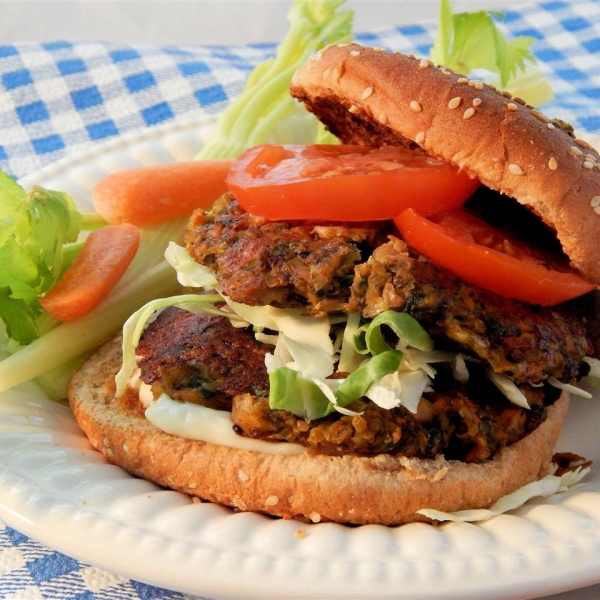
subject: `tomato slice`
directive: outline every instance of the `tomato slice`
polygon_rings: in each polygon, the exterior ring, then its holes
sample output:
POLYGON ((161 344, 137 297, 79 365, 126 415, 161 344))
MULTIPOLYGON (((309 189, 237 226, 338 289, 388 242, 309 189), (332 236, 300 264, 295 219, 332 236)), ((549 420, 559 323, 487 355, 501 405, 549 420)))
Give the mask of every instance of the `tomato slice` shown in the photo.
POLYGON ((505 234, 462 209, 457 209, 426 219, 411 209, 407 209, 394 219, 403 239, 411 246, 434 262, 467 281, 505 297, 512 298, 543 306, 555 305, 592 291, 596 286, 521 242, 505 234))
POLYGON ((227 185, 243 208, 248 212, 274 220, 296 220, 363 221, 391 219, 407 207, 414 207, 420 214, 429 215, 460 206, 479 187, 479 182, 452 166, 404 148, 396 147, 372 148, 353 145, 270 145, 251 148, 235 160, 227 178, 227 185))

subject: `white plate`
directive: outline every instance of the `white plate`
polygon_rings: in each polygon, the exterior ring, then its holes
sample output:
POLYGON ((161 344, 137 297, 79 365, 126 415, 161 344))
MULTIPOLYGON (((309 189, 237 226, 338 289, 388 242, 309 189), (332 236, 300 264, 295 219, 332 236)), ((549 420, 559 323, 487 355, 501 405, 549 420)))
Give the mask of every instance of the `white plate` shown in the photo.
MULTIPOLYGON (((66 408, 48 401, 33 384, 27 384, 2 395, 0 405, 0 518, 29 536, 78 559, 134 579, 175 590, 212 597, 361 598, 527 598, 600 582, 600 472, 595 466, 586 483, 567 493, 531 503, 517 511, 480 524, 448 524, 438 527, 421 524, 392 528, 377 526, 349 527, 333 524, 308 524, 233 511, 216 505, 193 502, 189 497, 135 478, 107 462, 91 448, 66 408)), ((60 162, 21 182, 28 188, 35 183, 70 192, 83 207, 88 206, 91 186, 109 171, 146 164, 191 158, 205 141, 213 122, 176 123, 128 136, 60 162)), ((593 402, 575 398, 559 447, 600 461, 596 424, 600 422, 599 394, 593 402)))

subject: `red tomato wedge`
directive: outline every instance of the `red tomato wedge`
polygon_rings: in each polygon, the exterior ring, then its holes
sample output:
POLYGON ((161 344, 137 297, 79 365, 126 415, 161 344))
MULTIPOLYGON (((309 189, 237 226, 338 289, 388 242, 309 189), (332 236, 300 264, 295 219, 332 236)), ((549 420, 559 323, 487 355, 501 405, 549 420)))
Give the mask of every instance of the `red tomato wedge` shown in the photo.
POLYGON ((596 286, 569 270, 556 265, 540 253, 529 248, 523 243, 508 236, 485 222, 461 209, 457 209, 427 219, 419 215, 413 210, 407 209, 393 220, 407 243, 434 262, 467 281, 505 297, 512 298, 543 306, 555 305, 592 291, 596 286))
POLYGON ((40 300, 42 307, 52 316, 62 321, 69 321, 82 316, 97 306, 119 281, 137 252, 140 238, 138 227, 125 223, 118 225, 110 225, 89 234, 82 249, 60 279, 40 300))
POLYGON ((294 220, 363 221, 392 219, 407 207, 415 208, 420 214, 430 215, 460 206, 479 187, 479 182, 447 164, 404 148, 394 147, 374 148, 352 145, 270 145, 251 148, 234 161, 226 181, 229 188, 245 211, 274 220, 294 220))

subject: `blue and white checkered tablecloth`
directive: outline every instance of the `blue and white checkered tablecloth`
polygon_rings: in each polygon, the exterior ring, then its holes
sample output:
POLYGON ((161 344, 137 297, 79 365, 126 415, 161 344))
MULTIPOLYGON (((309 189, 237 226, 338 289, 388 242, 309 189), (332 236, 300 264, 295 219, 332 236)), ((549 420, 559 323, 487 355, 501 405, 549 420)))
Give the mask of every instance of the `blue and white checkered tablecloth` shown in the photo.
MULTIPOLYGON (((274 52, 274 45, 164 47, 57 41, 50 43, 28 43, 0 46, 0 168, 16 177, 22 177, 70 153, 77 152, 110 138, 175 119, 200 117, 219 112, 239 91, 252 68, 274 52)), ((558 117, 572 124, 577 130, 600 134, 600 0, 568 0, 525 5, 507 11, 502 25, 510 35, 528 35, 536 38, 534 52, 552 83, 557 98, 543 109, 549 117, 558 117)), ((112 598, 142 599, 153 598, 185 598, 181 594, 130 581, 77 561, 40 545, 12 528, 0 524, 0 598, 13 599, 30 598, 91 599, 112 598)), ((359 42, 427 56, 437 24, 427 23, 362 33, 356 36, 359 42)))

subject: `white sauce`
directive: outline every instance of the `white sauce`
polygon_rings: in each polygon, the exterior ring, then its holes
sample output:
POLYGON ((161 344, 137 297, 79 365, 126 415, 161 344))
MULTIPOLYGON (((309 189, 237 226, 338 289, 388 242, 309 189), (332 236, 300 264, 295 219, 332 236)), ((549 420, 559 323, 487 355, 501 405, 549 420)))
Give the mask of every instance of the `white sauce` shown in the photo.
POLYGON ((270 442, 243 437, 233 432, 233 423, 230 412, 212 409, 199 405, 186 402, 175 401, 169 396, 163 393, 155 402, 152 397, 151 387, 139 380, 139 373, 134 373, 128 382, 130 386, 137 390, 142 404, 146 407, 145 416, 157 428, 167 433, 188 439, 202 441, 233 448, 265 453, 286 455, 299 454, 305 451, 304 447, 298 444, 283 442, 270 442))

